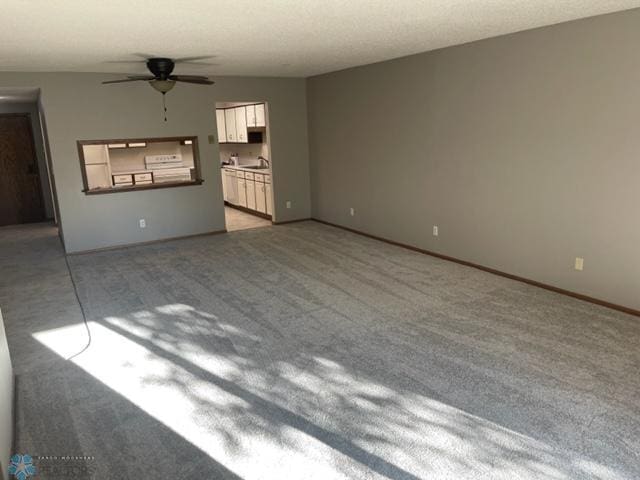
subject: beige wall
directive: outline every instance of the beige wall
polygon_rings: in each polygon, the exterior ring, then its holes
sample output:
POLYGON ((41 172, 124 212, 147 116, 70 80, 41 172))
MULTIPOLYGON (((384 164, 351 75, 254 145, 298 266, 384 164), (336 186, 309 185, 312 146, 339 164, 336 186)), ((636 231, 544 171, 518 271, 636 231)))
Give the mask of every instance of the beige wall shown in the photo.
POLYGON ((14 452, 11 451, 13 445, 14 419, 13 410, 14 382, 12 366, 1 311, 0 312, 0 480, 4 478, 6 474, 10 457, 14 452))
POLYGON ((144 82, 119 85, 100 85, 102 80, 121 78, 117 75, 60 73, 6 73, 0 73, 0 87, 39 87, 46 121, 66 249, 71 252, 110 246, 220 230, 224 228, 224 213, 220 175, 218 146, 209 144, 206 136, 216 134, 215 115, 215 101, 252 98, 268 102, 270 109, 272 154, 278 161, 274 162, 273 177, 275 220, 282 221, 308 217, 310 212, 308 149, 306 121, 306 87, 303 79, 244 78, 228 77, 217 78, 214 86, 177 85, 167 96, 168 122, 163 121, 162 96, 144 82), (76 140, 83 139, 159 137, 198 135, 204 184, 199 186, 88 196, 83 195, 76 140), (139 229, 139 218, 146 218, 147 229, 139 229), (285 205, 289 199, 293 207, 286 210, 285 205))
POLYGON ((633 308, 640 309, 640 67, 640 9, 520 33, 311 78, 308 82, 308 97, 313 213, 315 217, 633 308), (573 270, 574 258, 585 257, 584 272, 573 270), (432 237, 432 225, 439 225, 440 237, 432 237), (354 217, 349 216, 349 207, 357 209, 354 217))

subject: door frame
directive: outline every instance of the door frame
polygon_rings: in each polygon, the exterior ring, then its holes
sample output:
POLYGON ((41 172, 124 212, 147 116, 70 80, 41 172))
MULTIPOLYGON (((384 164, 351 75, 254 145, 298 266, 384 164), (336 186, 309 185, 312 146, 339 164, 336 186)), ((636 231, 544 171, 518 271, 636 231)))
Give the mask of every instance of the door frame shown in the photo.
MULTIPOLYGON (((218 139, 215 143, 218 151, 216 165, 220 173, 221 183, 221 191, 224 196, 224 185, 226 181, 220 162, 220 143, 226 143, 232 145, 237 142, 222 142, 218 135, 217 110, 221 109, 225 110, 234 108, 236 107, 229 107, 217 106, 221 104, 240 104, 236 106, 246 106, 263 104, 265 108, 265 134, 263 138, 266 138, 268 161, 270 166, 271 202, 271 215, 267 216, 258 212, 246 209, 240 206, 230 206, 230 207, 247 213, 254 216, 270 220, 272 225, 276 225, 276 209, 273 166, 272 159, 272 147, 270 131, 271 131, 269 109, 269 101, 241 101, 217 100, 214 105, 214 125, 216 134, 214 138, 218 139)), ((226 230, 226 215, 224 215, 224 208, 227 206, 223 196, 223 212, 225 223, 226 230)), ((237 143, 243 145, 245 143, 237 143)))
MULTIPOLYGON (((35 142, 31 113, 25 112, 23 113, 0 113, 0 118, 13 117, 25 117, 28 121, 28 130, 34 158, 35 171, 38 177, 38 194, 40 199, 41 213, 42 213, 40 222, 47 220, 47 216, 42 188, 42 180, 35 142)), ((27 222, 30 223, 39 223, 37 222, 27 222)))

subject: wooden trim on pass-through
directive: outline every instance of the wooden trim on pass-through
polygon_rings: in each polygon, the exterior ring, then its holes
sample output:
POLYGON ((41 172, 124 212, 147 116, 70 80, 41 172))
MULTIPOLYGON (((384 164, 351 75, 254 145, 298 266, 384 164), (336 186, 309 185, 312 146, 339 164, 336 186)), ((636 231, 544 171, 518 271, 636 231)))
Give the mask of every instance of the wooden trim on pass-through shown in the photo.
MULTIPOLYGON (((202 174, 199 151, 198 136, 183 136, 181 137, 152 137, 124 139, 82 140, 76 141, 83 183, 83 188, 82 192, 86 195, 94 195, 115 193, 144 190, 150 190, 166 188, 172 188, 186 186, 201 185, 204 181, 202 174), (195 174, 196 178, 190 181, 178 182, 162 182, 140 185, 134 185, 123 187, 112 187, 101 189, 89 189, 83 147, 86 145, 102 145, 117 144, 144 143, 148 144, 153 143, 178 142, 182 143, 186 140, 191 141, 193 156, 195 174)), ((140 148, 138 147, 126 147, 129 148, 140 148)))
POLYGON ((322 220, 316 218, 312 218, 314 221, 344 230, 396 246, 449 261, 484 271, 496 275, 524 283, 547 290, 584 301, 628 314, 640 317, 640 310, 616 304, 581 294, 508 273, 460 259, 391 240, 347 227, 322 220))

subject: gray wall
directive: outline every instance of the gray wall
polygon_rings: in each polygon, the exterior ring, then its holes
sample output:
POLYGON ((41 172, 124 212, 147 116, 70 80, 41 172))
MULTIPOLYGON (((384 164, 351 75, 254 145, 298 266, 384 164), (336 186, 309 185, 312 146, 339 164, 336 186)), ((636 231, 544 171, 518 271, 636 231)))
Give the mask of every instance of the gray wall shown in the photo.
POLYGON ((13 440, 14 427, 13 422, 14 418, 13 413, 13 391, 14 387, 12 366, 7 343, 1 311, 0 312, 0 479, 6 478, 9 458, 15 452, 11 452, 13 440))
POLYGON ((50 219, 54 218, 54 211, 52 199, 47 166, 38 106, 37 102, 29 103, 22 103, 0 102, 0 113, 28 113, 30 117, 32 128, 40 178, 46 217, 50 219))
POLYGON ((640 309, 640 75, 640 9, 510 35, 312 78, 308 82, 309 125, 313 216, 318 218, 626 306, 640 309), (585 257, 585 271, 577 272, 572 267, 576 256, 585 257), (432 237, 432 225, 439 225, 440 237, 432 237), (356 216, 349 216, 349 207, 356 207, 356 216))
POLYGON ((216 134, 215 105, 216 101, 241 101, 248 99, 269 102, 273 164, 274 211, 276 222, 308 217, 310 212, 308 146, 306 119, 306 87, 304 79, 261 79, 226 77, 216 79, 215 87, 179 85, 167 95, 168 123, 163 121, 161 95, 144 82, 121 85, 100 85, 101 80, 121 77, 101 74, 44 73, 0 73, 0 86, 40 88, 49 141, 66 249, 71 252, 220 230, 224 229, 224 214, 217 144, 208 144, 207 135, 216 134), (83 195, 76 141, 94 139, 179 136, 197 135, 199 139, 201 164, 205 183, 199 186, 89 196, 83 195), (147 229, 138 228, 138 218, 147 219, 147 229), (285 209, 286 200, 292 201, 292 209, 285 209))

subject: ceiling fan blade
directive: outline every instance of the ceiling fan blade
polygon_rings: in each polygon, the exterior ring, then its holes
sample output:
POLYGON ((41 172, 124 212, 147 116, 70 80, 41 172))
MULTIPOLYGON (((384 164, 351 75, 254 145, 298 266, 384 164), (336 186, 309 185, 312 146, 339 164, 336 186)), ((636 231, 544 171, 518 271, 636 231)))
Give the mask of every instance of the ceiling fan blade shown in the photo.
POLYGON ((103 81, 102 84, 106 84, 121 83, 126 82, 143 81, 147 81, 155 79, 155 77, 151 76, 142 76, 134 77, 132 76, 126 79, 113 80, 109 81, 103 81))
POLYGON ((175 59, 174 58, 174 63, 183 63, 192 62, 200 60, 204 60, 214 58, 217 56, 213 55, 207 55, 205 56, 200 56, 186 57, 175 59))
POLYGON ((209 85, 213 85, 215 82, 208 79, 209 78, 199 76, 177 75, 171 75, 169 78, 172 80, 181 82, 197 84, 209 85))
POLYGON ((202 62, 192 61, 187 61, 185 62, 180 62, 181 65, 204 66, 220 66, 223 64, 217 63, 202 62))
POLYGON ((145 60, 149 60, 148 59, 157 57, 157 55, 154 55, 146 53, 142 53, 136 52, 138 53, 132 53, 131 55, 138 57, 145 60))
POLYGON ((208 77, 203 75, 170 75, 171 80, 172 79, 185 79, 196 80, 200 80, 205 79, 203 80, 208 80, 208 77))

